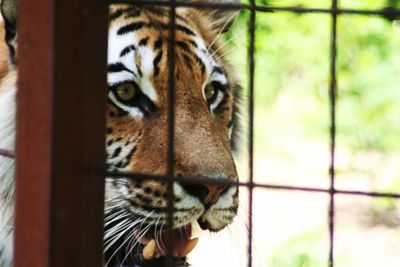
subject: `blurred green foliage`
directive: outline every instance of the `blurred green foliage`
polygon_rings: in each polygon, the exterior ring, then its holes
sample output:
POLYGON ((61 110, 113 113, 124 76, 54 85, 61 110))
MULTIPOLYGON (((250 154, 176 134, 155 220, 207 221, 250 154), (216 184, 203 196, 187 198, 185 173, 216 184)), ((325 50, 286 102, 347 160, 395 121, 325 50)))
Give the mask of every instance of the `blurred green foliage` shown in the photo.
MULTIPOLYGON (((330 118, 329 102, 331 23, 331 16, 326 14, 295 14, 287 12, 269 12, 256 14, 255 95, 255 150, 271 153, 274 148, 281 153, 290 145, 290 140, 294 138, 302 142, 313 141, 329 144, 330 118)), ((337 146, 353 154, 366 153, 393 156, 400 151, 400 18, 385 16, 340 15, 338 20, 337 57, 338 96, 336 113, 337 133, 337 146)), ((306 232, 282 242, 262 266, 279 267, 312 267, 327 266, 327 250, 326 230, 316 230, 312 232, 306 232)), ((248 95, 249 72, 248 59, 248 30, 249 12, 244 10, 226 38, 232 48, 227 50, 229 57, 240 72, 244 86, 244 96, 248 95)), ((343 0, 338 3, 343 8, 381 9, 400 8, 400 0, 343 0)), ((256 0, 257 3, 268 4, 276 6, 301 6, 323 8, 330 8, 331 0, 256 0)), ((370 210, 378 214, 390 213, 397 208, 396 201, 389 199, 375 199, 370 210)), ((397 171, 386 177, 384 191, 393 192, 400 187, 397 171)), ((336 262, 338 266, 353 266, 346 251, 336 252, 336 262)), ((382 170, 380 166, 370 172, 372 182, 382 170)), ((341 170, 346 173, 355 170, 341 170)), ((243 113, 247 114, 246 106, 243 113)))
POLYGON ((288 240, 280 246, 273 252, 273 256, 267 266, 276 267, 319 267, 327 265, 327 259, 326 240, 323 239, 324 235, 326 235, 325 231, 321 229, 321 230, 313 232, 306 232, 298 236, 288 240))
MULTIPOLYGON (((294 133, 302 138, 326 141, 329 137, 329 82, 331 17, 325 14, 294 14, 286 12, 256 13, 256 62, 255 81, 256 137, 259 141, 258 147, 266 147, 273 136, 278 136, 284 139, 294 133)), ((390 19, 376 16, 342 15, 338 21, 338 54, 337 65, 338 87, 337 118, 337 132, 338 144, 354 151, 363 150, 383 151, 387 152, 400 150, 400 104, 400 26, 390 19)), ((248 82, 247 50, 248 42, 248 22, 249 12, 242 12, 227 40, 232 43, 233 49, 227 51, 235 64, 241 71, 246 89, 248 82)), ((349 8, 377 8, 400 7, 399 0, 354 0, 344 2, 340 5, 349 8)), ((259 0, 272 5, 300 5, 329 7, 330 1, 304 0, 267 1, 259 0)))
POLYGON ((399 121, 400 111, 399 101, 400 97, 400 29, 394 27, 390 21, 377 18, 353 17, 343 17, 339 23, 339 33, 344 36, 339 40, 339 57, 338 61, 339 79, 339 104, 338 117, 341 121, 339 130, 344 141, 353 148, 387 151, 400 148, 399 138, 400 134, 400 125, 399 121))

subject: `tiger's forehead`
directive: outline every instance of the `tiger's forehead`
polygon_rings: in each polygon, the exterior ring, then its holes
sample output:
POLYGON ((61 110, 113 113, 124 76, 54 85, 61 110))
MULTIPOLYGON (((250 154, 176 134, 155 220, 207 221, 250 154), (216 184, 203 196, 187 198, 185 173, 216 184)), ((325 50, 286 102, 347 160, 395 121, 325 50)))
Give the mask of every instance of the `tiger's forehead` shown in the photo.
MULTIPOLYGON (((165 69, 168 64, 167 60, 169 33, 168 14, 166 10, 162 9, 140 9, 127 5, 119 5, 111 9, 108 48, 108 65, 122 64, 121 68, 126 68, 122 75, 119 76, 117 81, 113 75, 109 75, 108 83, 114 84, 122 78, 131 79, 137 77, 143 78, 155 76, 165 69)), ((205 77, 210 75, 216 64, 209 52, 205 42, 195 27, 182 17, 178 13, 175 30, 176 34, 175 52, 182 52, 181 58, 189 68, 197 64, 205 77)))

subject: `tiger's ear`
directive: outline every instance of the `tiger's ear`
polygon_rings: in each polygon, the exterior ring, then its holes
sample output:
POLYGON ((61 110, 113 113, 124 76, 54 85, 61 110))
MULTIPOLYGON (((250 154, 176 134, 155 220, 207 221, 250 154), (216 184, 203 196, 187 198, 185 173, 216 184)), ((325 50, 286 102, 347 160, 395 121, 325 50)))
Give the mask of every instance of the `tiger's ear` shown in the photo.
POLYGON ((9 48, 10 56, 13 63, 15 62, 16 43, 17 35, 16 31, 17 23, 17 0, 1 0, 1 4, 0 9, 4 20, 6 33, 5 36, 6 42, 9 48))
MULTIPOLYGON (((209 20, 211 24, 211 28, 218 31, 223 33, 227 31, 233 23, 239 12, 238 10, 226 8, 217 8, 213 9, 204 9, 203 11, 209 18, 209 20)), ((197 0, 197 2, 211 3, 230 4, 240 4, 241 0, 197 0)))

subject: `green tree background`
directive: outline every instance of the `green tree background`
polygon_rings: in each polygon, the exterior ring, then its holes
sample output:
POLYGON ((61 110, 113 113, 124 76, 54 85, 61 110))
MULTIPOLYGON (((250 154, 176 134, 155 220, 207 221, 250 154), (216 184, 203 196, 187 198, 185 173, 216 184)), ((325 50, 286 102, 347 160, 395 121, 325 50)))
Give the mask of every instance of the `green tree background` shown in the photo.
MULTIPOLYGON (((338 133, 339 143, 354 149, 368 149, 384 151, 399 149, 400 125, 399 121, 400 111, 399 103, 400 93, 400 24, 396 19, 373 16, 341 15, 338 21, 338 62, 337 66, 338 80, 338 133)), ((298 107, 300 122, 299 129, 305 137, 316 138, 326 138, 328 127, 327 113, 329 77, 330 16, 323 14, 296 14, 281 12, 257 13, 256 28, 256 108, 274 112, 278 101, 294 101, 298 107)), ((247 34, 248 24, 248 12, 242 12, 239 19, 227 39, 233 47, 227 52, 241 71, 245 86, 247 84, 247 38, 242 38, 247 34)), ((383 9, 400 7, 400 0, 352 0, 343 2, 342 7, 346 8, 383 9)), ((264 4, 286 6, 302 6, 329 8, 330 0, 259 0, 264 4)))
MULTIPOLYGON (((397 162, 400 154, 400 18, 389 16, 340 15, 338 21, 338 51, 337 66, 338 88, 337 117, 337 148, 350 158, 337 168, 338 183, 356 180, 352 178, 361 174, 367 178, 372 190, 391 192, 400 192, 400 168, 397 162), (390 168, 388 176, 380 174, 390 168)), ((331 17, 325 14, 295 14, 287 12, 257 13, 256 20, 255 123, 255 147, 256 155, 282 153, 288 146, 289 141, 329 143, 329 81, 331 17)), ((321 243, 327 230, 322 226, 314 231, 306 231, 285 241, 275 249, 274 254, 259 266, 286 267, 306 267, 327 266, 321 243)), ((245 99, 248 94, 248 60, 247 56, 249 11, 243 11, 226 38, 228 44, 225 52, 239 70, 243 79, 245 99)), ((386 222, 391 215, 397 218, 394 228, 400 229, 399 203, 391 199, 371 199, 361 216, 372 216, 385 230, 394 227, 386 222)), ((388 10, 400 7, 400 0, 343 0, 339 3, 342 8, 388 10)), ((330 8, 331 0, 260 0, 256 3, 280 6, 299 6, 323 8, 330 8)), ((337 258, 337 266, 368 266, 355 263, 347 253, 338 249, 337 258)), ((338 230, 350 236, 355 227, 343 224, 338 230)), ((399 237, 400 233, 397 229, 392 235, 399 237)), ((393 265, 382 263, 384 267, 393 265)))

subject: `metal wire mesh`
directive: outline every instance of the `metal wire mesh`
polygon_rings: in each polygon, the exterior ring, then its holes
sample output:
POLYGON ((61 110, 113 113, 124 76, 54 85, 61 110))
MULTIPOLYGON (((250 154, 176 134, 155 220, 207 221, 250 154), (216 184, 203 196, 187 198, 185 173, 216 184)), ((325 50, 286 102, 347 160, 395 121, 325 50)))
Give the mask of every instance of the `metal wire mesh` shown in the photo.
MULTIPOLYGON (((254 0, 250 0, 249 4, 202 3, 182 2, 171 1, 167 2, 161 1, 155 1, 151 3, 155 5, 171 6, 171 18, 170 29, 173 33, 173 26, 175 22, 175 14, 172 10, 178 6, 182 6, 208 9, 213 8, 223 9, 246 10, 250 11, 249 29, 248 33, 249 37, 248 51, 249 95, 248 101, 249 105, 248 111, 249 121, 248 130, 249 173, 248 182, 229 183, 244 187, 249 190, 249 208, 248 223, 249 227, 248 246, 248 262, 247 266, 251 267, 253 264, 253 216, 252 212, 253 208, 253 188, 266 188, 280 190, 291 190, 311 192, 323 192, 328 194, 330 198, 329 205, 329 248, 328 267, 334 267, 334 258, 335 208, 335 194, 361 195, 375 197, 383 197, 400 198, 400 194, 394 193, 339 190, 335 189, 335 160, 336 138, 336 114, 337 80, 336 66, 337 56, 337 19, 339 15, 344 14, 370 15, 383 16, 400 16, 400 10, 393 9, 373 10, 351 9, 344 9, 338 8, 338 0, 332 0, 330 8, 285 7, 281 7, 261 5, 257 5, 254 0), (270 11, 279 12, 306 13, 325 13, 331 15, 330 66, 330 71, 329 76, 330 82, 329 86, 330 124, 330 166, 329 170, 330 180, 330 185, 329 189, 312 188, 293 186, 281 186, 269 184, 260 184, 254 183, 253 176, 253 167, 254 152, 253 148, 254 138, 254 92, 255 60, 255 24, 257 12, 272 12, 270 11)), ((163 180, 167 178, 170 184, 174 181, 182 181, 194 183, 201 182, 201 179, 182 177, 177 178, 173 176, 171 170, 174 168, 169 164, 169 177, 156 176, 150 174, 151 179, 159 179, 163 180)), ((107 173, 108 176, 118 177, 131 177, 136 179, 140 178, 144 179, 149 178, 149 174, 129 173, 107 173)), ((173 134, 171 130, 169 134, 169 156, 173 156, 173 134)), ((173 79, 170 78, 170 103, 173 103, 173 79)), ((173 130, 173 116, 174 112, 170 110, 169 125, 173 130)), ((135 1, 135 5, 150 4, 146 1, 135 1)), ((132 1, 125 1, 109 1, 112 3, 132 3, 132 1)), ((167 264, 171 263, 170 253, 169 255, 167 264)), ((175 39, 171 38, 171 47, 175 39)), ((170 230, 173 225, 169 225, 170 230)), ((172 201, 168 202, 171 206, 172 201)), ((210 180, 211 183, 217 183, 210 180)))
MULTIPOLYGON (((249 212, 248 223, 249 227, 248 246, 248 266, 252 267, 253 249, 253 216, 252 212, 254 188, 262 188, 291 191, 320 192, 328 194, 330 198, 329 205, 329 234, 330 240, 328 249, 329 255, 327 267, 334 267, 334 250, 335 244, 334 240, 335 226, 335 195, 339 194, 391 198, 400 199, 400 193, 345 190, 339 190, 335 188, 335 159, 336 137, 336 116, 337 82, 336 64, 337 58, 337 17, 342 14, 357 15, 384 16, 400 16, 400 10, 394 9, 371 10, 338 8, 338 0, 332 0, 330 8, 287 7, 271 6, 256 4, 254 0, 250 0, 249 4, 235 4, 204 2, 184 2, 172 0, 169 1, 151 1, 151 5, 170 6, 169 41, 169 54, 174 55, 175 43, 175 33, 176 13, 175 8, 182 6, 203 9, 221 9, 244 10, 250 11, 249 30, 248 58, 249 88, 248 109, 249 123, 248 127, 249 175, 248 182, 234 182, 207 180, 208 183, 235 185, 248 188, 249 192, 249 212), (254 106, 255 43, 256 34, 255 29, 256 13, 261 12, 272 12, 311 13, 323 13, 331 16, 330 65, 329 77, 330 81, 329 89, 330 121, 330 167, 329 171, 330 179, 330 189, 293 186, 288 186, 255 183, 253 178, 254 106)), ((184 181, 188 183, 204 182, 205 178, 187 177, 174 177, 174 118, 175 84, 174 73, 175 57, 169 57, 169 80, 168 141, 168 163, 166 176, 150 174, 138 173, 106 172, 106 177, 143 179, 162 180, 168 182, 168 229, 170 234, 173 226, 173 181, 184 181)), ((166 266, 173 266, 172 247, 172 234, 168 236, 169 243, 166 259, 166 266)), ((115 0, 109 0, 107 4, 118 3, 130 3, 138 6, 143 5, 149 5, 149 1, 115 0)), ((14 158, 14 151, 0 149, 0 156, 14 158)))

